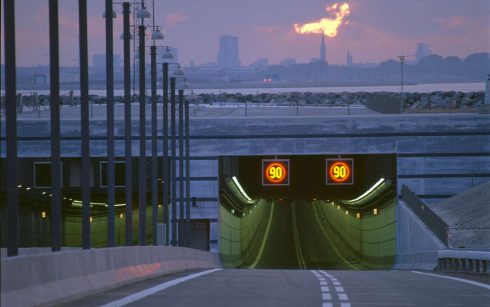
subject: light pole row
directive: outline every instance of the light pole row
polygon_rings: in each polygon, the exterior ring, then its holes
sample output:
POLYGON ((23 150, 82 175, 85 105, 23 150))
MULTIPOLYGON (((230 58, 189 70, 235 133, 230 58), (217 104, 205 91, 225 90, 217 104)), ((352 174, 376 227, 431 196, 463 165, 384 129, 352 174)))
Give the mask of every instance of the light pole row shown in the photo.
MULTIPOLYGON (((19 243, 18 174, 16 102, 15 21, 15 0, 5 0, 4 12, 5 20, 5 41, 6 109, 7 177, 7 216, 7 252, 8 256, 17 256, 19 243)), ((61 174, 59 68, 59 31, 58 0, 49 0, 51 104, 51 162, 52 216, 51 231, 52 251, 60 251, 62 246, 61 223, 61 174)), ((176 101, 176 77, 170 78, 170 115, 169 111, 169 65, 175 63, 163 63, 163 182, 164 221, 167 226, 167 245, 170 224, 172 228, 172 245, 177 245, 177 183, 176 164, 177 160, 176 101), (171 202, 172 208, 172 221, 169 220, 169 206, 171 202), (171 139, 171 154, 169 158, 169 138, 171 139), (171 135, 169 137, 169 119, 171 135)), ((90 215, 91 211, 89 107, 87 0, 79 0, 79 32, 81 112, 81 171, 82 217, 82 249, 89 249, 91 245, 90 215)), ((115 246, 115 189, 114 98, 113 45, 113 19, 115 14, 105 14, 106 44, 107 133, 107 246, 115 246)), ((133 245, 132 231, 132 149, 130 51, 130 2, 123 2, 124 84, 125 155, 126 245, 133 245)), ((146 180, 146 158, 145 31, 144 19, 150 17, 141 0, 141 8, 135 15, 141 21, 138 27, 139 49, 139 139, 140 143, 139 170, 139 245, 146 245, 146 197, 147 193, 146 180)), ((190 223, 189 144, 189 117, 188 106, 184 101, 183 90, 179 90, 179 173, 180 221, 184 223, 184 214, 186 210, 186 224, 190 223), (184 192, 184 160, 185 161, 185 199, 184 192), (184 211, 184 198, 187 205, 184 211)), ((156 52, 155 39, 164 39, 157 26, 152 35, 153 45, 150 49, 151 69, 151 103, 152 171, 151 180, 153 231, 156 245, 156 223, 158 219, 158 172, 157 85, 156 52)), ((105 12, 113 12, 113 4, 111 0, 105 0, 105 12)), ((168 61, 170 52, 167 46, 163 58, 168 61)), ((179 64, 175 70, 175 75, 181 75, 182 71, 179 64)), ((180 239, 178 245, 184 245, 180 239)))

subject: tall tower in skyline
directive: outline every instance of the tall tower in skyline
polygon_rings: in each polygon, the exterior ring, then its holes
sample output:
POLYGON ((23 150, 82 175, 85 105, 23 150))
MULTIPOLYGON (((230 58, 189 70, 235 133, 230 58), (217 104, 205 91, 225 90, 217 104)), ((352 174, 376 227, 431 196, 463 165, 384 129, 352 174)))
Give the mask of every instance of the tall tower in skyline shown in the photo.
POLYGON ((418 45, 417 43, 416 53, 415 51, 416 62, 418 62, 424 57, 428 56, 432 54, 432 52, 429 47, 428 44, 424 43, 419 43, 418 45))
POLYGON ((222 35, 219 40, 219 51, 217 56, 218 66, 225 68, 236 68, 241 66, 239 55, 239 41, 238 37, 226 35, 222 35))
POLYGON ((347 51, 346 62, 346 66, 349 67, 353 65, 353 58, 350 52, 350 50, 347 51))
POLYGON ((325 39, 325 35, 322 34, 321 37, 320 54, 320 62, 326 62, 326 50, 325 39))

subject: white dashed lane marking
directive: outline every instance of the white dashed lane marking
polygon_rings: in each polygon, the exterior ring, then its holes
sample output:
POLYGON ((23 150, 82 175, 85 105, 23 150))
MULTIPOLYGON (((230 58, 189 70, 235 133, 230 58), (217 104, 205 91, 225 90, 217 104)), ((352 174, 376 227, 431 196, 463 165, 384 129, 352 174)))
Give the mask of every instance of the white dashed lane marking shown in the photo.
POLYGON ((325 271, 319 270, 313 270, 311 271, 314 275, 319 281, 320 288, 322 300, 322 307, 331 307, 335 306, 346 307, 351 307, 348 297, 344 289, 338 279, 329 273, 325 271))

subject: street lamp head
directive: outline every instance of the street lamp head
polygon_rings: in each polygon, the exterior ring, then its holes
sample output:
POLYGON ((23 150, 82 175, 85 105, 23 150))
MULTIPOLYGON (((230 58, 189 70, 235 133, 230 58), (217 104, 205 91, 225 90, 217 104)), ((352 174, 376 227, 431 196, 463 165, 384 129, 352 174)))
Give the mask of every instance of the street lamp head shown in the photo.
POLYGON ((136 14, 136 18, 142 18, 140 19, 146 18, 150 18, 151 16, 150 12, 143 6, 142 8, 138 10, 136 14))
MULTIPOLYGON (((116 16, 117 16, 115 11, 113 9, 112 12, 112 18, 116 18, 116 16)), ((106 18, 106 13, 104 10, 102 17, 102 18, 106 18)))
POLYGON ((173 59, 173 56, 168 47, 167 47, 163 54, 162 53, 162 58, 165 60, 173 59))
MULTIPOLYGON (((121 33, 120 38, 122 40, 124 40, 124 33, 121 33)), ((132 40, 133 38, 133 37, 132 33, 129 33, 129 39, 132 40)))
POLYGON ((163 34, 161 32, 157 26, 157 29, 152 33, 151 38, 153 40, 163 40, 164 38, 163 34))
POLYGON ((190 83, 186 80, 188 79, 184 78, 184 82, 181 85, 180 89, 185 90, 190 89, 190 83))
POLYGON ((179 63, 177 67, 174 71, 174 76, 180 76, 184 75, 184 72, 179 63))

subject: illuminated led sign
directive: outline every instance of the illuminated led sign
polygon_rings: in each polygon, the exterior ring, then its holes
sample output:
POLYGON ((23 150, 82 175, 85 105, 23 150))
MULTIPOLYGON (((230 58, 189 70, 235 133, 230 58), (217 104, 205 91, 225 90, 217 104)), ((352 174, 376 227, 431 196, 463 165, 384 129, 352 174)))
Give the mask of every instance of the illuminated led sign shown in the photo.
POLYGON ((262 186, 289 186, 289 159, 262 159, 262 186))
POLYGON ((353 159, 326 159, 326 185, 350 185, 354 183, 354 163, 353 159))

